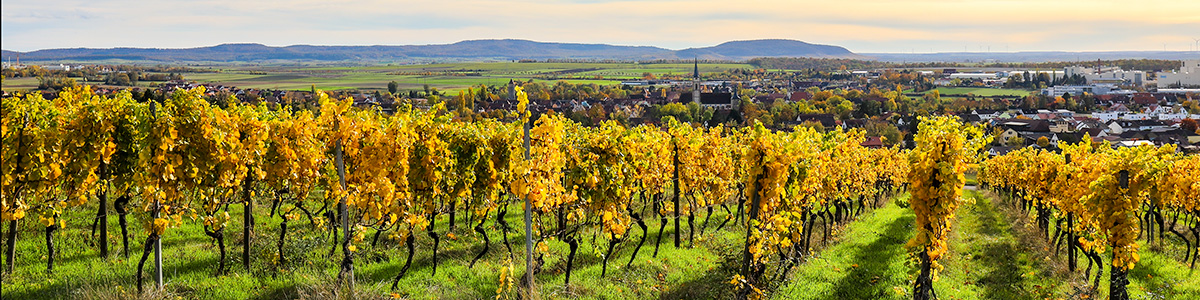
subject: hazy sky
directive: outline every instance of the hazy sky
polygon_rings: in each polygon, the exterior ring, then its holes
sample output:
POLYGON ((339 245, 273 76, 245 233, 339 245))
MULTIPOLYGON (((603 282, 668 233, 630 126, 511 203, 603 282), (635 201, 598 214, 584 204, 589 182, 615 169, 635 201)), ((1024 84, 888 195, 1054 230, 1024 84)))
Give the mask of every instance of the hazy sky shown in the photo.
POLYGON ((300 44, 321 45, 394 45, 450 43, 463 40, 512 38, 545 41, 657 46, 672 49, 709 46, 731 40, 781 38, 843 46, 855 52, 1030 51, 1195 50, 1200 36, 1200 0, 916 0, 782 1, 760 0, 724 1, 696 0, 682 1, 530 0, 496 1, 433 0, 429 1, 357 1, 146 0, 2 0, 0 35, 3 49, 22 51, 50 48, 83 47, 147 47, 178 48, 208 46, 224 43, 259 43, 275 46, 300 44))

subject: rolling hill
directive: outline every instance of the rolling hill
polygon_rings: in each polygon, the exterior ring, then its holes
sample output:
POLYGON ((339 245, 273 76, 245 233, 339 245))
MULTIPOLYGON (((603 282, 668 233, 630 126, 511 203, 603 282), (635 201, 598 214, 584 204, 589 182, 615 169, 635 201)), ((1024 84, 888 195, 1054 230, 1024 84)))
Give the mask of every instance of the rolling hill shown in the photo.
POLYGON ((623 60, 688 59, 695 58, 725 60, 742 60, 755 57, 837 57, 850 58, 859 57, 843 47, 812 44, 799 41, 774 39, 766 40, 733 41, 710 47, 673 50, 649 46, 623 46, 602 44, 561 43, 508 39, 470 40, 450 44, 428 45, 323 46, 299 45, 275 47, 258 44, 223 44, 215 46, 192 48, 74 48, 38 50, 24 53, 4 50, 2 54, 4 61, 19 55, 21 60, 29 62, 92 62, 120 60, 138 62, 166 63, 185 62, 274 62, 297 61, 335 62, 370 62, 436 60, 508 60, 531 59, 619 59, 623 60))
POLYGON ((731 41, 716 46, 701 48, 692 48, 676 51, 677 56, 683 58, 697 57, 703 59, 728 59, 741 60, 758 57, 806 57, 829 58, 856 58, 855 54, 842 47, 836 46, 812 44, 800 41, 779 39, 767 39, 763 40, 731 41))

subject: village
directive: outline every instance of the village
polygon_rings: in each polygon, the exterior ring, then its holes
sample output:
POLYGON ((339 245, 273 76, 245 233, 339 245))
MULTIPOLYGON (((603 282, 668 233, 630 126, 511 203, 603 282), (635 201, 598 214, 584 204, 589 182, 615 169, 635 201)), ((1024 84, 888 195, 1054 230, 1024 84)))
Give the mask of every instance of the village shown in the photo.
MULTIPOLYGON (((560 112, 588 125, 611 119, 627 124, 659 123, 667 115, 707 126, 742 124, 752 118, 780 131, 796 126, 818 126, 823 130, 869 128, 865 147, 911 146, 917 115, 954 114, 966 122, 985 123, 999 136, 988 152, 997 156, 1022 147, 1056 148, 1060 142, 1075 143, 1086 137, 1116 147, 1173 144, 1188 152, 1200 151, 1200 140, 1195 121, 1200 115, 1200 60, 1183 61, 1178 69, 1155 72, 1129 71, 1110 66, 1081 64, 1057 70, 1019 70, 1007 69, 963 70, 947 68, 854 70, 831 72, 825 76, 802 77, 793 72, 758 72, 748 76, 732 76, 728 73, 700 73, 698 65, 689 78, 623 80, 619 86, 605 87, 583 84, 547 84, 516 80, 497 86, 480 86, 464 95, 430 90, 404 92, 345 90, 324 92, 339 98, 354 98, 354 106, 375 107, 388 113, 405 104, 427 109, 439 101, 463 114, 503 119, 516 105, 515 87, 524 86, 528 90, 550 90, 541 97, 534 96, 529 107, 536 113, 560 112), (958 95, 888 89, 897 84, 906 86, 1000 88, 1024 85, 1039 88, 1022 95, 958 95)), ((240 102, 313 105, 315 90, 245 89, 221 84, 190 81, 172 74, 171 79, 153 85, 153 89, 131 89, 136 100, 163 99, 176 89, 205 88, 209 101, 222 106, 233 98, 240 102)), ((64 72, 89 66, 52 65, 43 69, 64 72)), ((108 95, 122 89, 99 86, 95 92, 108 95)), ((20 67, 6 64, 7 69, 20 67)))

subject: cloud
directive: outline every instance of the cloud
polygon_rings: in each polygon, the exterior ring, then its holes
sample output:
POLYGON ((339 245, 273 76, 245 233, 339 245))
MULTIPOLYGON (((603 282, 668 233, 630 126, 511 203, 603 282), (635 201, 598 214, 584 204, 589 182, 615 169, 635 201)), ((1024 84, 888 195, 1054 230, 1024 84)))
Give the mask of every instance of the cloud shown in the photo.
POLYGON ((765 38, 785 38, 845 46, 855 52, 961 51, 986 49, 1016 51, 1054 50, 1073 51, 1128 50, 1161 50, 1165 42, 1172 51, 1194 49, 1190 36, 1200 37, 1200 1, 1141 0, 1135 5, 1113 0, 920 0, 806 1, 763 0, 731 1, 705 0, 614 1, 594 0, 553 1, 547 0, 486 1, 474 0, 405 1, 366 0, 288 1, 239 0, 87 1, 76 0, 2 1, 0 31, 4 49, 21 51, 69 47, 194 47, 233 42, 249 42, 280 46, 298 44, 335 45, 419 44, 450 43, 466 39, 515 38, 545 41, 647 45, 676 49, 709 46, 726 41, 765 38))

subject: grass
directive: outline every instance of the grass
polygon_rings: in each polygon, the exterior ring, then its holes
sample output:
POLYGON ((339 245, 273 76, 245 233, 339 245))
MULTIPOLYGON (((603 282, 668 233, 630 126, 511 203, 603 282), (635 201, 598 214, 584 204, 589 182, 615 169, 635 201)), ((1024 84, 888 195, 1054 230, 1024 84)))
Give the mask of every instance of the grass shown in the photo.
MULTIPOLYGON (((1139 255, 1141 259, 1128 274, 1129 283, 1127 290, 1131 299, 1200 299, 1200 277, 1183 262, 1184 243, 1168 233, 1164 242, 1147 245, 1144 240, 1139 240, 1139 255)), ((1084 270, 1088 265, 1087 259, 1080 257, 1077 273, 1069 273, 1065 251, 1055 256, 1051 247, 1042 236, 1043 232, 1034 225, 1034 212, 1027 213, 1007 204, 1001 204, 994 193, 985 192, 989 201, 993 201, 993 205, 1004 212, 1013 223, 1011 230, 1017 234, 1022 244, 1035 246, 1026 247, 1025 252, 1039 257, 1045 265, 1052 266, 1059 274, 1053 275, 1062 280, 1055 285, 1072 287, 1067 293, 1078 300, 1092 288, 1090 279, 1084 278, 1084 270)), ((1099 285, 1095 287, 1098 294, 1103 296, 1109 293, 1109 278, 1111 270, 1111 252, 1101 253, 1104 268, 1099 285)), ((1051 276, 1048 274, 1026 274, 1030 276, 1051 276)))
POLYGON ((1061 284, 1065 278, 1055 274, 1055 269, 1049 258, 1038 256, 1039 252, 1032 248, 1035 244, 1024 239, 993 200, 973 190, 965 190, 963 196, 975 202, 960 208, 949 243, 950 251, 941 263, 947 268, 942 272, 942 280, 934 285, 939 295, 951 299, 1042 299, 1066 296, 1072 292, 1069 286, 1061 284))
POLYGON ((883 207, 867 213, 842 230, 843 234, 834 239, 834 245, 816 254, 794 269, 789 284, 783 287, 773 296, 782 299, 901 299, 909 292, 906 261, 907 255, 903 245, 912 236, 913 217, 911 210, 889 203, 883 207))
MULTIPOLYGON (((134 274, 144 234, 136 218, 131 218, 131 258, 122 257, 115 213, 110 213, 110 241, 114 255, 107 259, 98 258, 97 249, 86 244, 96 203, 65 210, 66 227, 55 234, 59 252, 54 274, 45 272, 46 250, 40 224, 29 218, 21 222, 15 273, 3 277, 3 299, 147 299, 151 298, 216 299, 319 299, 333 297, 340 251, 330 256, 330 232, 312 226, 304 216, 290 222, 285 247, 287 261, 279 263, 275 249, 280 219, 268 217, 269 207, 258 205, 250 270, 243 267, 241 259, 241 205, 230 206, 231 221, 226 233, 229 274, 215 276, 217 248, 195 221, 185 220, 183 226, 169 230, 163 243, 166 290, 156 294, 137 294, 134 274)), ((712 224, 691 243, 684 234, 682 248, 672 246, 673 226, 668 226, 657 258, 653 256, 658 219, 646 220, 651 235, 631 265, 626 266, 643 231, 635 226, 610 259, 606 276, 600 277, 606 244, 603 237, 592 239, 593 231, 583 231, 569 285, 564 285, 567 244, 551 239, 542 271, 536 278, 538 294, 547 299, 726 299, 733 296, 728 281, 740 264, 743 227, 732 224, 717 232, 712 224)), ((1063 274, 1064 259, 1052 256, 1041 237, 1028 227, 1028 217, 986 194, 968 190, 964 195, 975 202, 959 210, 936 290, 943 299, 1014 299, 1073 298, 1084 284, 1080 274, 1063 274)), ((489 254, 472 268, 467 266, 484 243, 461 216, 453 238, 447 234, 447 216, 440 217, 434 229, 442 236, 437 273, 433 275, 432 242, 423 232, 418 232, 413 264, 394 292, 390 283, 403 265, 407 251, 401 242, 382 237, 377 247, 369 244, 374 231, 368 229, 355 259, 356 289, 339 291, 341 297, 351 293, 357 298, 477 299, 501 296, 516 297, 519 286, 500 288, 502 273, 511 279, 523 273, 523 235, 517 229, 508 236, 514 250, 511 259, 492 220, 485 223, 492 242, 489 254)), ((904 245, 913 233, 913 212, 890 201, 884 207, 867 212, 837 231, 825 247, 793 269, 790 277, 770 296, 781 299, 908 299, 913 271, 904 245)), ((1200 277, 1178 261, 1177 246, 1170 240, 1163 246, 1143 245, 1139 264, 1130 273, 1129 290, 1134 299, 1196 299, 1200 294, 1200 277)), ((517 228, 523 223, 517 204, 505 220, 517 228)), ((147 266, 146 283, 152 286, 152 257, 147 266)), ((718 208, 713 223, 727 216, 718 208)), ((1100 292, 1107 294, 1107 271, 1100 292)), ((702 226, 703 217, 695 219, 697 230, 702 226)))
MULTIPOLYGON (((975 203, 960 208, 949 243, 950 249, 940 262, 945 268, 933 286, 941 299, 1082 299, 1079 289, 1085 289, 1081 273, 1065 274, 1065 259, 1053 257, 1045 241, 1025 226, 1024 217, 1014 215, 989 195, 966 189, 963 195, 975 203)), ((913 234, 914 217, 911 210, 890 204, 865 215, 858 221, 849 224, 833 246, 818 253, 796 268, 790 282, 773 296, 782 299, 910 299, 913 268, 904 245, 913 234)), ((1200 299, 1200 278, 1178 261, 1157 252, 1142 250, 1142 262, 1130 272, 1128 289, 1132 299, 1200 299)), ((1107 270, 1099 294, 1107 295, 1107 270)))
MULTIPOLYGON (((621 80, 640 79, 645 71, 658 76, 666 74, 686 75, 692 72, 693 64, 577 63, 526 63, 504 62, 470 62, 464 63, 364 66, 318 67, 227 67, 219 73, 183 73, 186 79, 248 88, 298 90, 308 90, 314 85, 319 89, 329 90, 350 89, 384 90, 390 81, 397 81, 401 90, 422 90, 426 84, 443 91, 453 93, 479 84, 496 85, 506 84, 510 79, 529 80, 541 75, 550 75, 554 72, 570 71, 565 76, 598 76, 603 79, 564 79, 572 83, 594 83, 600 85, 618 84, 621 80), (477 73, 479 76, 452 76, 441 73, 459 71, 477 73)), ((700 71, 705 73, 720 72, 731 69, 753 69, 749 64, 699 64, 700 71)), ((559 80, 547 81, 551 83, 559 80)))
POLYGON ((28 77, 24 78, 3 78, 3 85, 2 89, 6 91, 29 90, 36 89, 40 83, 38 79, 34 77, 28 77))
MULTIPOLYGON (((252 262, 249 271, 241 265, 241 206, 231 205, 232 221, 226 231, 228 274, 214 277, 218 256, 215 241, 205 236, 196 221, 185 220, 181 227, 169 229, 163 242, 166 296, 190 299, 270 299, 325 298, 334 287, 341 252, 330 255, 330 232, 313 227, 304 217, 290 223, 286 246, 287 261, 278 263, 275 245, 278 235, 279 217, 268 218, 269 207, 257 206, 257 224, 251 251, 252 262)), ((569 298, 597 299, 664 297, 671 298, 727 298, 729 274, 722 254, 739 252, 729 248, 740 243, 738 226, 728 226, 717 233, 715 223, 690 244, 685 235, 683 247, 673 247, 669 225, 658 257, 653 257, 658 220, 646 220, 652 234, 630 266, 626 267, 641 231, 637 226, 629 232, 632 239, 617 247, 608 266, 607 276, 601 279, 602 258, 606 245, 603 237, 592 240, 592 232, 580 233, 581 241, 569 284, 564 287, 567 244, 560 241, 548 241, 550 253, 545 256, 545 264, 536 281, 539 294, 548 299, 569 298)), ((356 255, 355 272, 358 298, 476 299, 496 297, 503 271, 519 275, 524 273, 523 236, 518 229, 508 235, 514 250, 511 260, 493 221, 485 223, 492 240, 490 253, 473 268, 468 268, 469 261, 482 249, 482 237, 472 231, 461 217, 452 239, 447 234, 447 216, 442 216, 435 228, 442 236, 437 273, 433 274, 431 254, 432 242, 422 231, 418 233, 413 265, 394 292, 389 287, 402 266, 407 252, 402 243, 383 237, 375 248, 368 242, 375 231, 369 230, 356 255)), ((145 233, 135 218, 131 218, 131 251, 128 259, 121 256, 120 237, 115 214, 110 212, 110 241, 114 255, 107 259, 98 258, 98 249, 87 245, 90 222, 96 208, 93 203, 65 211, 66 228, 56 232, 55 241, 59 252, 54 273, 45 272, 46 252, 41 225, 28 218, 20 223, 15 271, 3 278, 3 299, 103 298, 116 295, 120 298, 138 298, 134 273, 145 233)), ((507 222, 518 228, 523 216, 517 211, 507 215, 507 222)), ((152 256, 146 267, 146 285, 153 286, 152 256)), ((500 289, 501 294, 515 298, 517 287, 500 289)), ((726 214, 718 213, 712 220, 723 220, 726 214)), ((698 231, 703 219, 697 218, 696 225, 698 231)))
MULTIPOLYGON (((386 90, 389 82, 397 81, 400 90, 423 90, 425 84, 452 95, 471 86, 508 84, 509 79, 542 81, 551 84, 560 80, 541 80, 536 77, 567 71, 563 76, 583 76, 587 79, 567 79, 561 80, 573 83, 592 83, 600 85, 619 84, 621 80, 640 79, 646 72, 659 76, 670 74, 691 76, 694 64, 572 63, 465 62, 457 63, 354 66, 231 66, 227 65, 198 67, 220 72, 182 73, 185 79, 199 82, 258 89, 308 90, 314 87, 324 90, 386 90), (449 75, 442 72, 461 73, 475 73, 470 76, 449 75)), ((38 83, 36 78, 5 79, 3 88, 8 91, 36 89, 38 83)), ((698 64, 701 73, 723 72, 732 69, 755 69, 749 64, 698 64)))
MULTIPOLYGON (((973 87, 939 87, 935 89, 942 95, 961 95, 972 94, 976 96, 988 97, 995 96, 1023 96, 1027 95, 1032 91, 1020 89, 991 88, 981 87, 977 88, 973 87)), ((925 92, 928 93, 932 92, 932 90, 925 92)))

